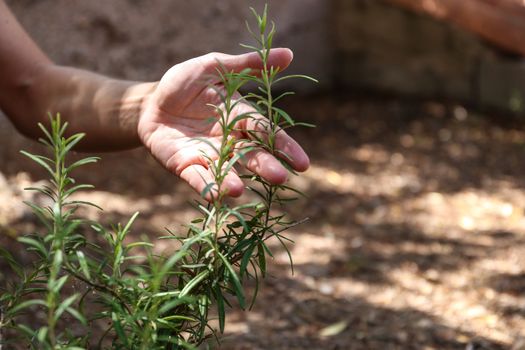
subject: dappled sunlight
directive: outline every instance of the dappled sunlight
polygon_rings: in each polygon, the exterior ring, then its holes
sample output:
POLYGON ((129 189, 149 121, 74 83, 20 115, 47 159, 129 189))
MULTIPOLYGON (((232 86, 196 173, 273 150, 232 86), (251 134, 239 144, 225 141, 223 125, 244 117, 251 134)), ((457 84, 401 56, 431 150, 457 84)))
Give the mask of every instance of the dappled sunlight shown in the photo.
MULTIPOLYGON (((289 278, 306 290, 306 300, 330 298, 338 312, 327 307, 320 311, 307 308, 319 318, 312 322, 326 326, 344 319, 349 325, 337 337, 352 337, 352 345, 362 339, 379 341, 373 333, 382 326, 395 328, 380 322, 360 333, 361 324, 381 310, 396 312, 396 322, 413 322, 400 333, 387 333, 385 344, 404 344, 403 337, 416 337, 423 345, 435 336, 443 342, 453 341, 456 347, 472 344, 492 348, 514 344, 525 322, 517 306, 525 304, 525 297, 522 292, 525 240, 523 211, 525 200, 520 160, 524 142, 523 131, 492 124, 462 109, 448 117, 412 119, 410 113, 391 130, 379 115, 355 115, 359 120, 348 121, 352 114, 341 115, 342 123, 356 129, 327 132, 320 134, 311 169, 305 175, 291 180, 310 197, 307 205, 291 208, 294 217, 309 216, 309 222, 293 230, 295 267, 296 274, 291 278, 288 270, 277 268, 275 284, 283 278, 289 278), (348 131, 360 138, 343 137, 348 131), (415 309, 422 315, 413 320, 415 309)), ((289 280, 282 289, 289 302, 299 305, 303 297, 289 280)), ((320 117, 329 111, 334 115, 349 110, 344 104, 313 112, 320 117)), ((288 257, 283 251, 276 255, 275 263, 286 267, 288 257)), ((325 126, 325 122, 313 116, 309 120, 325 126)), ((321 330, 320 326, 310 328, 310 336, 316 338, 314 329, 321 330)), ((287 324, 299 332, 302 327, 287 324)), ((264 311, 265 317, 272 319, 271 313, 264 311)), ((370 108, 366 103, 359 110, 370 108)))
MULTIPOLYGON (((311 155, 312 165, 307 172, 290 180, 294 186, 306 193, 307 197, 291 204, 288 210, 295 221, 307 217, 308 221, 291 229, 285 236, 296 242, 288 245, 294 258, 294 276, 289 265, 289 257, 276 239, 268 242, 275 256, 268 268, 269 276, 259 290, 260 298, 250 314, 236 309, 230 315, 221 349, 259 349, 278 348, 277 339, 297 348, 344 348, 351 343, 355 349, 384 348, 391 345, 403 348, 410 344, 442 348, 465 348, 504 349, 516 344, 525 325, 525 217, 525 179, 522 175, 525 150, 525 132, 522 126, 505 125, 456 106, 449 107, 433 103, 407 104, 397 101, 337 101, 323 97, 288 105, 290 113, 317 124, 317 128, 296 131, 294 135, 311 155)), ((193 191, 159 167, 142 150, 104 157, 100 164, 79 175, 81 181, 95 183, 97 191, 79 193, 77 197, 101 205, 106 210, 83 209, 82 214, 105 223, 125 222, 136 210, 141 213, 129 238, 134 241, 147 232, 151 239, 166 234, 166 228, 181 233, 196 211, 189 205, 196 196, 193 191)), ((5 176, 3 191, 16 200, 0 207, 2 231, 14 235, 36 225, 27 210, 12 203, 32 197, 19 189, 40 180, 44 176, 10 153, 0 169, 5 176)), ((169 254, 178 247, 172 241, 160 241, 155 252, 169 254)), ((14 244, 14 239, 5 234, 1 244, 14 244)), ((10 146, 19 148, 20 142, 11 136, 10 146)))

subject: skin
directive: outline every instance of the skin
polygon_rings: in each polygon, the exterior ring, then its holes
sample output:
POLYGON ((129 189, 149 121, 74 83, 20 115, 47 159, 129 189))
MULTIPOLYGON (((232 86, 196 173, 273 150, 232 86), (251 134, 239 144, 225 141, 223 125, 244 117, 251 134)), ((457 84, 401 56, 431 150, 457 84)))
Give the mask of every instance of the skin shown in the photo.
MULTIPOLYGON (((218 53, 212 53, 177 64, 167 71, 158 82, 137 82, 118 80, 86 71, 54 64, 36 45, 22 28, 4 2, 0 0, 0 85, 0 108, 22 134, 32 138, 41 137, 37 122, 45 124, 49 122, 48 115, 59 113, 69 124, 68 133, 85 132, 87 136, 77 149, 81 151, 111 151, 127 149, 142 145, 146 147, 162 166, 185 181, 199 193, 212 181, 212 176, 202 151, 214 160, 216 154, 206 142, 194 140, 199 137, 219 146, 222 136, 218 122, 209 122, 215 111, 207 104, 216 104, 220 102, 219 93, 210 84, 220 87, 214 73, 221 63, 228 71, 240 71, 249 68, 256 72, 263 68, 261 60, 257 54, 229 55, 218 53)), ((264 151, 258 150, 250 153, 244 158, 243 166, 275 184, 282 184, 287 180, 288 172, 274 156, 264 151)), ((289 156, 284 158, 297 172, 305 171, 309 166, 309 158, 299 144, 284 132, 277 133, 276 145, 278 150, 289 156)), ((293 59, 293 53, 288 49, 280 48, 271 50, 269 65, 285 69, 293 59)), ((233 169, 226 178, 221 189, 234 197, 242 195, 244 184, 233 169)), ((236 127, 240 137, 245 136, 243 130, 261 130, 266 123, 263 116, 254 114, 254 118, 241 120, 236 127)), ((231 116, 253 110, 249 105, 241 103, 231 116)))

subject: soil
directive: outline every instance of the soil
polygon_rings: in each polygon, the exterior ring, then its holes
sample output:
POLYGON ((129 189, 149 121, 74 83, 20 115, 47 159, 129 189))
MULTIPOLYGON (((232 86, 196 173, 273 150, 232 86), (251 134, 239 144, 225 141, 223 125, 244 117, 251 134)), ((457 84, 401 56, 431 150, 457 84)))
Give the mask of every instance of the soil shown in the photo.
MULTIPOLYGON (((260 290, 257 304, 249 313, 236 309, 229 313, 221 349, 525 349, 525 184, 523 155, 525 151, 525 126, 486 115, 479 115, 459 106, 381 98, 360 99, 339 93, 335 95, 293 97, 284 107, 299 120, 318 124, 317 128, 296 130, 293 134, 311 155, 312 169, 291 181, 309 195, 289 209, 294 219, 308 217, 310 221, 290 231, 295 267, 293 276, 285 253, 275 244, 275 258, 269 267, 270 275, 260 290)), ((201 49, 228 51, 214 46, 217 42, 204 33, 222 30, 214 18, 231 8, 217 4, 210 12, 208 28, 195 23, 187 29, 167 19, 167 13, 184 19, 199 9, 197 4, 175 12, 167 2, 157 1, 159 17, 140 15, 148 2, 137 0, 107 2, 29 1, 10 2, 24 24, 57 61, 128 78, 155 79, 174 61, 203 53, 201 49), (161 44, 158 39, 178 34, 179 48, 161 44), (161 22, 169 23, 147 40, 143 35, 161 22), (134 29, 121 33, 115 23, 132 22, 134 29), (125 3, 134 4, 130 15, 119 7, 125 3), (204 38, 198 44, 188 33, 204 38), (64 45, 66 36, 76 45, 64 45)), ((195 214, 189 203, 195 196, 185 184, 161 168, 143 149, 104 155, 102 161, 77 174, 78 181, 95 184, 96 190, 80 196, 101 205, 106 211, 86 210, 83 214, 107 223, 124 222, 136 211, 140 211, 131 239, 146 233, 152 237, 163 235, 166 228, 177 230, 195 214)), ((45 174, 17 152, 21 149, 42 153, 40 146, 19 136, 5 119, 0 116, 0 244, 22 259, 29 259, 16 242, 16 236, 35 230, 36 221, 21 200, 39 200, 21 189, 45 179, 45 174)), ((8 274, 0 270, 0 283, 5 284, 8 274)), ((171 248, 159 243, 160 252, 171 248)), ((236 30, 227 26, 228 36, 236 30)))
MULTIPOLYGON (((310 217, 308 222, 292 230, 295 275, 291 274, 286 254, 275 245, 276 254, 256 305, 250 313, 235 309, 230 314, 220 349, 522 349, 525 345, 525 217, 525 184, 522 155, 525 149, 525 128, 475 114, 459 106, 380 99, 358 100, 348 97, 320 96, 294 99, 284 106, 298 118, 319 125, 314 129, 297 130, 294 134, 312 157, 312 169, 291 181, 309 195, 289 209, 294 218, 310 217)), ((103 161, 77 175, 79 180, 94 183, 98 190, 80 195, 103 206, 105 211, 88 210, 85 215, 108 222, 124 222, 135 210, 142 212, 133 232, 134 239, 146 232, 152 236, 163 235, 165 228, 177 230, 194 215, 188 203, 193 195, 186 185, 158 166, 144 151, 139 150, 103 155, 103 161)), ((22 148, 38 152, 40 147, 21 138, 2 120, 2 146, 0 169, 5 179, 1 188, 2 246, 19 253, 14 237, 34 228, 35 220, 19 202, 30 195, 21 191, 22 187, 42 180, 44 174, 17 153, 22 148)))

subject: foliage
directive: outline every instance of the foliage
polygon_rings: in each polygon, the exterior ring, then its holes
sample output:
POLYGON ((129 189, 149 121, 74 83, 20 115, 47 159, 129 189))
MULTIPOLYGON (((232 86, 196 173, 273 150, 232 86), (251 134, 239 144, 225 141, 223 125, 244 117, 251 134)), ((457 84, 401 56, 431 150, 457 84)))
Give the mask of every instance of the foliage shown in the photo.
POLYGON ((287 220, 284 214, 275 214, 273 207, 292 200, 285 192, 300 193, 287 185, 273 185, 256 174, 243 175, 259 201, 230 206, 221 188, 226 175, 247 152, 261 148, 285 159, 287 155, 279 154, 275 146, 276 136, 281 130, 298 124, 284 111, 274 104, 288 93, 275 97, 271 94, 273 85, 291 76, 279 77, 279 69, 267 64, 275 29, 268 21, 266 7, 261 17, 254 11, 259 29, 253 34, 258 46, 246 46, 258 52, 264 63, 264 68, 257 74, 248 70, 241 72, 219 71, 221 103, 214 108, 224 136, 220 148, 214 148, 218 156, 207 158, 214 177, 214 183, 208 185, 201 195, 211 197, 212 201, 195 204, 201 215, 188 225, 186 235, 171 234, 161 238, 177 241, 180 247, 174 255, 167 257, 154 255, 151 242, 126 243, 126 238, 138 213, 132 216, 127 224, 107 228, 76 216, 78 207, 94 204, 72 199, 77 191, 91 189, 91 185, 77 184, 71 176, 72 171, 87 164, 96 162, 98 158, 90 157, 68 164, 67 155, 84 136, 80 133, 66 138, 67 123, 62 123, 59 116, 51 120, 51 130, 40 125, 46 138, 39 140, 52 150, 52 157, 22 153, 46 169, 50 176, 49 185, 28 189, 49 197, 50 205, 28 204, 42 224, 43 232, 25 236, 18 239, 35 257, 31 267, 21 266, 9 252, 0 248, 0 253, 19 278, 1 294, 2 316, 0 320, 0 329, 17 335, 9 341, 36 349, 74 349, 97 348, 136 349, 171 349, 194 348, 216 333, 210 324, 210 309, 216 306, 220 333, 224 331, 226 310, 235 298, 242 309, 255 303, 260 278, 265 276, 267 259, 273 255, 267 243, 270 238, 277 239, 288 252, 284 230, 298 223, 287 220), (244 101, 252 104, 257 112, 267 117, 267 122, 248 132, 245 139, 232 137, 237 123, 244 119, 253 119, 255 113, 234 114, 235 108, 244 101), (25 315, 36 310, 45 312, 46 322, 35 327, 35 320, 27 324, 25 315), (257 84, 260 94, 250 93, 239 99, 239 89, 249 82, 257 84), (255 294, 248 300, 244 287, 249 279, 255 280, 255 294), (95 323, 109 325, 104 334, 95 334, 92 329, 95 323), (103 243, 97 244, 87 239, 87 231, 94 231, 103 243))

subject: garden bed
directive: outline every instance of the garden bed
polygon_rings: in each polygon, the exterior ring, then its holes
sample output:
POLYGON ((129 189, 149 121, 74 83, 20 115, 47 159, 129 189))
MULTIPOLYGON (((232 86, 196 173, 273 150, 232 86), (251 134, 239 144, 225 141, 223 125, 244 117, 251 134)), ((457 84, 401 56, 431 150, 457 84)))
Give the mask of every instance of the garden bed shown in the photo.
MULTIPOLYGON (((271 275, 262 287, 257 305, 251 312, 234 311, 230 315, 221 349, 423 349, 463 349, 470 344, 477 349, 520 349, 524 346, 525 312, 525 180, 524 176, 525 128, 511 123, 503 125, 492 118, 471 113, 459 106, 446 106, 439 103, 321 96, 316 98, 296 99, 286 106, 296 118, 318 124, 317 129, 303 129, 294 133, 312 156, 312 168, 303 176, 292 181, 309 195, 290 210, 295 218, 310 217, 310 221, 293 229, 295 266, 295 276, 290 273, 285 252, 279 251, 269 269, 271 275)), ((164 227, 176 230, 193 215, 188 200, 193 194, 186 185, 163 170, 142 149, 123 153, 103 155, 103 160, 77 176, 79 180, 93 183, 98 189, 82 196, 105 207, 104 213, 89 209, 86 215, 106 221, 124 221, 136 210, 142 211, 131 237, 138 239, 145 231, 153 237, 164 234, 164 227)), ((18 234, 34 229, 35 219, 17 204, 25 195, 19 189, 43 178, 43 174, 17 152, 22 148, 39 152, 38 147, 15 134, 2 118, 0 132, 2 140, 0 170, 6 179, 0 192, 6 194, 0 206, 0 217, 5 217, 1 227, 0 244, 26 259, 14 239, 18 234)), ((164 244, 159 248, 170 252, 170 246, 164 244)))

